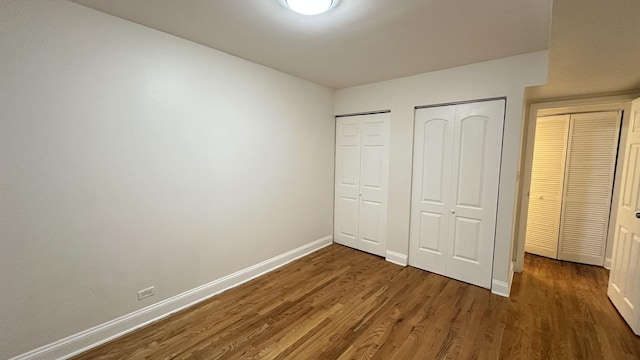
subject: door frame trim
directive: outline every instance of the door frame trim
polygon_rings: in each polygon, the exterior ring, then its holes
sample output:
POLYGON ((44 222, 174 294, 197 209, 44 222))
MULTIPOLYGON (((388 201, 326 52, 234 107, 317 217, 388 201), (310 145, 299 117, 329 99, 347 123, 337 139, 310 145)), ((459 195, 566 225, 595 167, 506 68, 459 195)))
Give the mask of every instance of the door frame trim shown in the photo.
POLYGON ((466 100, 454 102, 436 104, 428 105, 415 106, 414 110, 429 108, 447 106, 456 105, 460 105, 464 104, 484 102, 500 100, 505 100, 505 106, 506 104, 507 98, 506 96, 503 96, 499 97, 485 98, 473 100, 466 100))
POLYGON ((385 110, 373 111, 367 112, 353 113, 345 114, 335 115, 335 118, 349 117, 354 116, 373 115, 378 114, 391 113, 391 110, 389 109, 385 110))

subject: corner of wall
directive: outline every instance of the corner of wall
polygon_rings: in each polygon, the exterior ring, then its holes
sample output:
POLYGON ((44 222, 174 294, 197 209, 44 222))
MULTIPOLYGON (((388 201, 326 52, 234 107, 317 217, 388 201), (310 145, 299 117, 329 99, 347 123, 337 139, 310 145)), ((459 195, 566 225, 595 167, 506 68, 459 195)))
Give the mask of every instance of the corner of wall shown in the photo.
POLYGON ((492 280, 492 284, 491 291, 493 294, 505 297, 510 297, 510 292, 514 274, 515 262, 511 261, 509 269, 509 278, 508 282, 505 282, 494 279, 492 280))

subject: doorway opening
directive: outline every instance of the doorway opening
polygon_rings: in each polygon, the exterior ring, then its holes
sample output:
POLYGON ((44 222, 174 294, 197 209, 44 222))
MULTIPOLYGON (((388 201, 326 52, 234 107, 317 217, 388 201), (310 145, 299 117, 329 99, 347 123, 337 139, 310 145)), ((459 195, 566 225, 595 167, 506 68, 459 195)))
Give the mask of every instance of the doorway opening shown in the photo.
MULTIPOLYGON (((562 102, 531 104, 522 171, 522 185, 518 207, 517 246, 515 270, 522 273, 526 251, 526 274, 535 274, 539 268, 567 264, 576 268, 575 275, 593 282, 593 295, 612 304, 636 335, 640 335, 640 234, 640 99, 630 96, 562 102), (607 283, 582 275, 592 270, 598 272, 601 279, 607 279, 607 283), (591 267, 573 263, 583 263, 596 266, 591 267), (597 266, 608 268, 609 272, 597 266), (550 260, 543 257, 558 259, 550 260)), ((545 279, 555 284, 553 277, 545 279)))
POLYGON ((616 220, 622 177, 621 167, 623 162, 632 96, 538 103, 530 105, 523 170, 518 233, 518 251, 516 258, 515 271, 523 271, 524 252, 555 259, 600 266, 610 269, 616 220))
POLYGON ((623 111, 598 111, 594 112, 574 112, 555 115, 537 116, 531 168, 527 222, 525 237, 525 252, 554 259, 604 267, 606 258, 610 262, 612 249, 610 220, 616 209, 611 206, 615 190, 614 183, 617 165, 619 138, 623 111))

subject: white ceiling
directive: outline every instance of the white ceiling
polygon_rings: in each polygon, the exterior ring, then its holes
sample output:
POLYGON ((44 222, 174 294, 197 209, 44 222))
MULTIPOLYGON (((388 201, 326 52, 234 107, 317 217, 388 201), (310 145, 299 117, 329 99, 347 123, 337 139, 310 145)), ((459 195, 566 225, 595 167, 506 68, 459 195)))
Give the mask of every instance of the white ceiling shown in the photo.
POLYGON ((295 14, 282 6, 277 0, 73 0, 78 3, 169 33, 185 38, 263 65, 336 89, 530 52, 548 49, 552 0, 343 0, 329 13, 312 17, 295 14))

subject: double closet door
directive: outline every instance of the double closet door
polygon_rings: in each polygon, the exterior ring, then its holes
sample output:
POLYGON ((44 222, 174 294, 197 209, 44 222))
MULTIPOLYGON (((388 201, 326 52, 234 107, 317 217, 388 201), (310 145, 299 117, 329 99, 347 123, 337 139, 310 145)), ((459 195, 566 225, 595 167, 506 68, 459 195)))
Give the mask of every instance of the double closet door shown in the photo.
POLYGON ((526 232, 525 248, 527 252, 552 258, 595 265, 604 266, 605 255, 620 127, 621 113, 616 111, 538 117, 536 124, 535 138, 526 232))
POLYGON ((490 288, 494 248, 505 103, 503 99, 454 105, 416 109, 415 120, 409 263, 412 266, 486 288, 490 288))
POLYGON ((336 119, 336 153, 334 239, 336 243, 381 256, 385 256, 387 232, 387 203, 389 156, 389 136, 390 114, 386 113, 340 117, 336 119))

